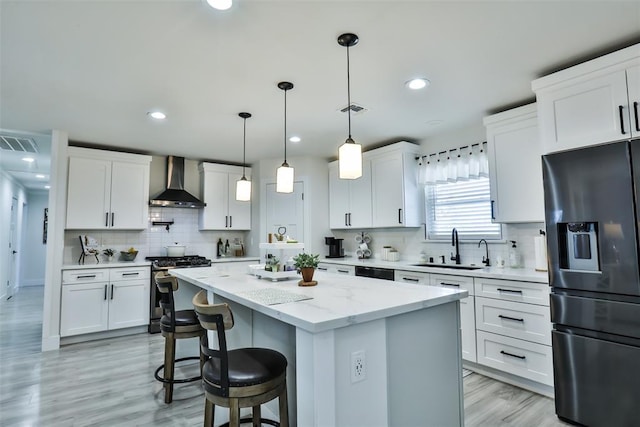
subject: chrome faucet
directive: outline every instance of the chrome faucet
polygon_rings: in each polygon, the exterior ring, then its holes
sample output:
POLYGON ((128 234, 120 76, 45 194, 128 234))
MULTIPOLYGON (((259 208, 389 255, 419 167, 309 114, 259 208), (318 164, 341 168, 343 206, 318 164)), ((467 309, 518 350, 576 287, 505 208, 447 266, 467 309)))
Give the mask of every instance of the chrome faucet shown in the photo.
POLYGON ((455 257, 452 251, 451 256, 451 260, 456 262, 454 263, 457 264, 461 264, 460 256, 459 251, 459 246, 458 233, 456 228, 452 228, 452 244, 455 248, 455 257))
POLYGON ((485 239, 481 239, 478 244, 478 248, 480 247, 483 242, 484 242, 486 250, 486 256, 483 256, 482 264, 483 263, 487 267, 491 266, 490 265, 490 261, 488 251, 488 245, 486 240, 485 239))

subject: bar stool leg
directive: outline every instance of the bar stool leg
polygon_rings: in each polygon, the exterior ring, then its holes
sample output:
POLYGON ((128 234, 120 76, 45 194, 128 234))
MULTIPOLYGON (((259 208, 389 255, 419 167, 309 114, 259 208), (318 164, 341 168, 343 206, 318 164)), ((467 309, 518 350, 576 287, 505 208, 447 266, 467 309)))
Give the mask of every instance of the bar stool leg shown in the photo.
POLYGON ((205 397, 205 406, 204 423, 204 427, 214 427, 215 409, 215 405, 205 397))
POLYGON ((230 398, 229 418, 230 417, 229 423, 229 427, 240 427, 240 413, 239 402, 237 398, 230 398))
POLYGON ((285 380, 281 394, 279 396, 279 409, 280 427, 289 427, 288 413, 288 409, 287 390, 286 382, 285 380))
POLYGON ((253 427, 260 427, 261 425, 261 420, 260 422, 261 416, 261 405, 257 405, 252 408, 252 415, 253 427))
MULTIPOLYGON (((175 338, 173 334, 168 334, 165 338, 165 344, 164 377, 167 380, 174 380, 175 351, 175 338)), ((164 384, 165 392, 165 403, 172 403, 173 388, 173 384, 169 382, 164 384)))

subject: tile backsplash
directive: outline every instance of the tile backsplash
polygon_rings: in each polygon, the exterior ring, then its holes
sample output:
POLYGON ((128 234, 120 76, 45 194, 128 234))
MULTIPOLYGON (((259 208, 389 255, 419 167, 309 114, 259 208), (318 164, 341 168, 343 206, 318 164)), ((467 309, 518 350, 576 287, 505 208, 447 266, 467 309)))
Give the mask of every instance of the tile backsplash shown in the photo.
MULTIPOLYGON (((216 258, 216 243, 220 237, 224 243, 228 238, 230 242, 236 237, 244 242, 246 248, 246 237, 249 232, 237 231, 210 230, 202 231, 198 230, 198 223, 199 209, 149 207, 149 227, 144 230, 129 230, 125 231, 109 230, 65 230, 65 240, 63 260, 65 264, 77 263, 81 252, 79 235, 88 235, 96 239, 101 249, 112 248, 118 252, 133 247, 139 251, 136 261, 144 260, 145 256, 165 256, 165 247, 176 242, 186 246, 186 255, 198 255, 212 258, 216 258), (174 221, 168 231, 164 225, 152 225, 152 221, 174 221)), ((95 263, 95 258, 87 257, 84 264, 95 263)), ((104 257, 100 256, 101 263, 104 257)))
MULTIPOLYGON (((379 229, 346 231, 334 230, 334 237, 344 239, 343 246, 345 250, 345 255, 354 256, 358 245, 355 239, 363 230, 373 238, 369 245, 374 258, 381 259, 382 246, 392 246, 400 252, 400 259, 406 261, 419 261, 421 251, 426 255, 427 259, 432 256, 435 262, 440 262, 440 256, 445 256, 446 264, 454 263, 450 259, 451 253, 455 251, 450 241, 430 241, 424 239, 424 228, 418 229, 379 229)), ((506 265, 508 265, 510 240, 514 240, 521 255, 525 268, 535 268, 534 243, 534 237, 539 236, 539 230, 544 228, 544 223, 523 223, 521 224, 503 224, 503 240, 488 245, 489 257, 493 266, 499 257, 505 260, 506 265)), ((459 248, 462 264, 480 264, 486 252, 484 244, 478 247, 478 241, 460 241, 459 248)))

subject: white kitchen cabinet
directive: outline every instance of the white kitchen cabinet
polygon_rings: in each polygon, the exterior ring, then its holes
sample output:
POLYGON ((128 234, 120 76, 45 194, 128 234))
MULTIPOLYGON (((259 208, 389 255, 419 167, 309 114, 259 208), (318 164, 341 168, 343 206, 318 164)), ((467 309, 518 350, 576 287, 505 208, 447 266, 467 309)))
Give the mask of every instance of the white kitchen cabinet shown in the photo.
POLYGON ((64 337, 144 325, 149 322, 150 286, 150 273, 148 267, 118 267, 116 268, 66 270, 62 274, 62 283, 60 335, 64 337))
POLYGON ((541 141, 544 154, 548 153, 619 140, 640 137, 640 124, 637 117, 640 99, 639 69, 640 65, 640 43, 629 47, 541 78, 533 81, 532 86, 537 99, 541 141))
POLYGON ((372 227, 378 228, 399 227, 419 227, 424 220, 424 195, 417 182, 417 164, 416 159, 419 155, 419 149, 417 145, 406 142, 399 142, 370 152, 371 165, 372 209, 372 227))
MULTIPOLYGON (((237 201, 235 197, 236 193, 236 182, 242 178, 242 167, 208 163, 202 163, 199 168, 203 200, 207 205, 200 210, 199 225, 199 230, 251 230, 251 201, 237 201)), ((245 168, 245 175, 250 181, 251 169, 245 168)))
POLYGON ((151 157, 149 156, 73 147, 68 147, 69 163, 66 229, 145 229, 148 224, 149 183, 149 174, 151 157))
POLYGON ((351 276, 355 276, 355 266, 349 265, 336 264, 320 262, 318 265, 317 270, 334 274, 339 274, 351 276))
POLYGON ((423 284, 430 285, 430 277, 429 273, 419 272, 400 270, 394 270, 394 281, 399 282, 406 283, 419 284, 423 284))
POLYGON ((468 298, 460 299, 461 342, 463 359, 472 362, 476 362, 476 328, 474 294, 474 277, 459 276, 442 274, 432 274, 430 276, 430 285, 447 288, 468 290, 469 294, 468 298))
POLYGON ((492 219, 496 223, 544 222, 544 199, 541 158, 541 148, 538 131, 536 103, 535 103, 483 118, 487 131, 487 142, 490 176, 490 183, 492 206, 492 219))
POLYGON ((339 179, 339 162, 335 161, 329 164, 329 193, 330 197, 329 210, 329 216, 330 228, 335 229, 362 228, 369 228, 372 226, 371 183, 371 165, 367 155, 363 154, 363 175, 357 179, 339 179))

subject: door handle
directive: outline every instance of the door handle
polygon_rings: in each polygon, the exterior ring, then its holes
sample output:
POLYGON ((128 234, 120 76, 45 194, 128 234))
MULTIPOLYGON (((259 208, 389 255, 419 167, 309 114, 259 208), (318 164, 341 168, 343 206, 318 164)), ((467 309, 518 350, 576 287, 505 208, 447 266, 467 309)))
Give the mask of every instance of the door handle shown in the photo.
POLYGON ((494 210, 495 200, 491 200, 491 219, 494 220, 496 219, 495 216, 494 210))
POLYGON ((114 217, 115 215, 112 211, 111 216, 111 227, 115 226, 114 225, 114 217))
POLYGON ((232 216, 229 216, 229 228, 232 228, 232 216))
POLYGON ((347 217, 348 219, 348 213, 345 213, 345 226, 348 226, 348 222, 347 217))
POLYGON ((12 250, 12 254, 16 254, 17 252, 18 251, 12 250))
POLYGON ((625 135, 626 133, 624 129, 624 122, 623 117, 624 117, 623 113, 624 107, 621 105, 619 105, 619 115, 621 130, 621 134, 625 135))
POLYGON ((109 214, 107 211, 105 214, 105 227, 108 227, 108 220, 109 214))
POLYGON ((225 216, 225 228, 228 228, 228 216, 225 216))
POLYGON ((106 302, 107 298, 107 285, 104 285, 104 299, 106 302))
POLYGON ((351 219, 351 213, 349 213, 348 216, 348 221, 349 219, 348 224, 350 226, 352 226, 351 219))
POLYGON ((523 318, 519 318, 509 317, 511 316, 498 315, 499 318, 509 320, 521 322, 524 322, 524 320, 523 318))
POLYGON ((111 295, 110 299, 113 300, 114 294, 114 286, 112 283, 111 288, 111 295))
POLYGON ((639 103, 638 102, 634 102, 633 105, 634 105, 634 109, 635 123, 636 131, 640 132, 640 120, 638 110, 639 103))
POLYGON ((399 208, 398 211, 398 223, 401 224, 402 224, 402 208, 399 208))

